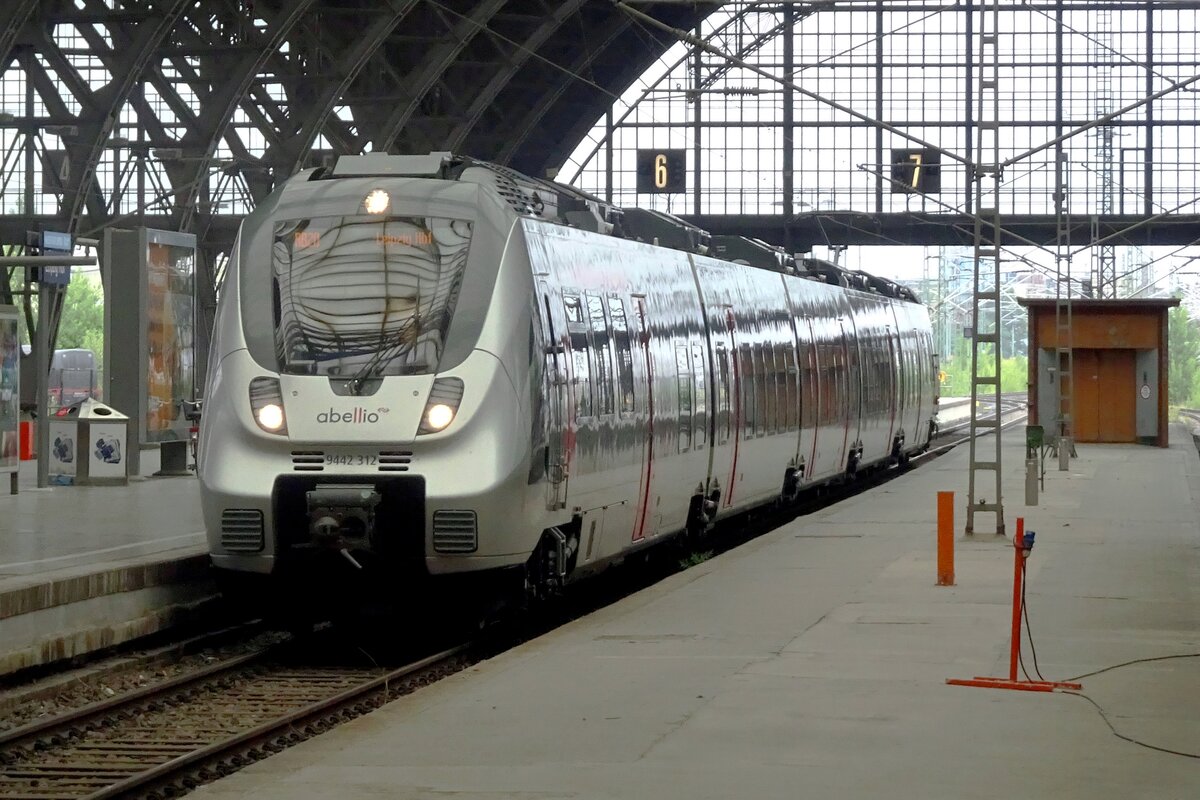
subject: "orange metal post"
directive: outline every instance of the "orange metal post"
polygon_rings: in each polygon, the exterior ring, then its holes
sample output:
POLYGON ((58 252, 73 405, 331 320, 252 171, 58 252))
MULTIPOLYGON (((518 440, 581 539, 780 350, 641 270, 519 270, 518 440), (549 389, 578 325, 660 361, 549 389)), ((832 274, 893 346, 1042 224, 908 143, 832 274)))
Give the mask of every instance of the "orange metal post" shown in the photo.
POLYGON ((1014 557, 1015 561, 1011 641, 1010 666, 1008 678, 989 677, 976 677, 972 679, 947 679, 946 684, 1002 689, 1043 692, 1051 692, 1057 689, 1081 689, 1081 684, 1072 682, 1021 680, 1017 678, 1017 672, 1021 641, 1020 625, 1021 623, 1024 550, 1024 517, 1018 517, 1014 547, 1014 557))
POLYGON ((951 586, 955 584, 954 565, 954 492, 943 491, 938 493, 937 498, 937 586, 951 586))
POLYGON ((1016 681, 1020 647, 1021 643, 1021 624, 1023 572, 1023 557, 1024 521, 1023 517, 1017 517, 1016 524, 1016 533, 1014 541, 1014 572, 1010 660, 1009 681, 1016 681))

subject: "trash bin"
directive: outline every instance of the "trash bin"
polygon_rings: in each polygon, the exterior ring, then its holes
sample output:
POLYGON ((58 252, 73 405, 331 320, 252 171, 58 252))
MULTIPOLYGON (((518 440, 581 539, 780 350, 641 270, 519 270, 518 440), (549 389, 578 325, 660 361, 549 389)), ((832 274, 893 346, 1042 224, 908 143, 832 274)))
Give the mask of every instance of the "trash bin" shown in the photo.
POLYGON ((49 419, 49 435, 50 449, 48 463, 51 482, 59 484, 94 485, 124 485, 128 483, 127 467, 128 417, 107 405, 89 398, 79 403, 61 408, 49 419))
POLYGON ((1044 443, 1044 430, 1042 425, 1026 425, 1026 436, 1027 458, 1039 457, 1041 448, 1044 443))

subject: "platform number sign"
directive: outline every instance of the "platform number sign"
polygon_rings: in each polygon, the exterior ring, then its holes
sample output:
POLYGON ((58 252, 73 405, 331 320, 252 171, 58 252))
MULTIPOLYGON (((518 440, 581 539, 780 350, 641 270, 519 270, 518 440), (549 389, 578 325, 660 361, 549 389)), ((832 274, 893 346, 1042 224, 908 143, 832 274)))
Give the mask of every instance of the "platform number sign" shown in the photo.
POLYGON ((940 152, 932 149, 891 149, 891 193, 912 193, 935 194, 940 193, 940 152))
POLYGON ((686 151, 682 149, 638 149, 637 154, 637 193, 680 193, 686 191, 686 151))

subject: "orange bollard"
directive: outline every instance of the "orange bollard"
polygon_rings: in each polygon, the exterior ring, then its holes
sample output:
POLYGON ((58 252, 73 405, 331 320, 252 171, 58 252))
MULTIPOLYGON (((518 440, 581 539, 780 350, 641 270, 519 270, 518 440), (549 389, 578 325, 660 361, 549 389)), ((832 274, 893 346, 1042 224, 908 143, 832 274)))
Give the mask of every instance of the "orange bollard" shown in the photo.
POLYGON ((955 584, 954 565, 954 492, 938 492, 937 499, 938 524, 937 531, 937 586, 951 586, 955 584))

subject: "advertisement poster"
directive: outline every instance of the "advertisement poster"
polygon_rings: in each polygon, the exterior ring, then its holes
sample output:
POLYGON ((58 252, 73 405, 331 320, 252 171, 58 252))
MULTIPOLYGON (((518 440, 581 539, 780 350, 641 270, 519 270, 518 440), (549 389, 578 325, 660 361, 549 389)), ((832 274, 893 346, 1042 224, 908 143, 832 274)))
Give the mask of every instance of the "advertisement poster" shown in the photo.
POLYGON ((88 447, 89 456, 88 473, 90 479, 115 478, 125 478, 125 467, 122 462, 124 451, 126 447, 126 427, 123 423, 110 425, 91 423, 88 447))
POLYGON ((18 331, 18 316, 16 308, 11 306, 0 306, 0 473, 7 473, 19 468, 19 371, 20 345, 18 331))
POLYGON ((48 473, 53 483, 68 484, 73 482, 77 467, 75 461, 77 449, 76 444, 77 426, 75 421, 57 421, 54 417, 49 423, 50 457, 48 463, 48 473))
POLYGON ((181 400, 193 397, 194 333, 194 248, 151 242, 147 246, 147 390, 148 400, 144 424, 145 440, 151 442, 171 441, 186 437, 188 423, 182 415, 181 400))

